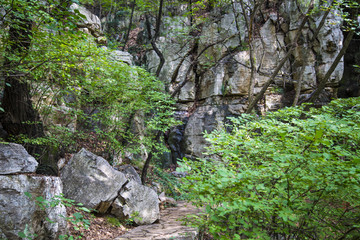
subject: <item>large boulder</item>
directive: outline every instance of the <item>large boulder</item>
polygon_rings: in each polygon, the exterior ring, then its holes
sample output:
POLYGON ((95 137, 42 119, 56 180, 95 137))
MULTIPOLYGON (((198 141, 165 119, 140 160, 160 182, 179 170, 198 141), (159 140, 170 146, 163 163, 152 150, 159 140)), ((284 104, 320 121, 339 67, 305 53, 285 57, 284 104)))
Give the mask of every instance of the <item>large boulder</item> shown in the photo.
POLYGON ((50 201, 54 196, 62 194, 62 186, 60 178, 56 177, 42 176, 14 175, 0 175, 0 239, 9 239, 13 240, 22 239, 18 236, 19 232, 24 231, 26 226, 30 235, 37 235, 36 239, 38 240, 59 239, 59 236, 66 233, 66 220, 61 216, 66 216, 66 210, 64 206, 58 206, 42 209, 36 204, 35 200, 30 198, 25 195, 25 192, 29 192, 33 198, 42 196, 45 200, 50 201))
POLYGON ((118 193, 125 183, 128 181, 123 173, 116 170, 104 159, 84 149, 82 149, 70 159, 69 163, 61 170, 61 177, 64 187, 64 193, 65 197, 72 199, 78 202, 83 203, 86 207, 94 209, 101 213, 106 212, 114 200, 118 195, 118 193))
POLYGON ((25 173, 33 173, 37 169, 38 163, 35 158, 28 154, 28 153, 23 146, 18 144, 12 143, 0 143, 0 174, 4 174, 25 173))
POLYGON ((112 209, 111 213, 120 218, 121 219, 125 219, 132 218, 136 224, 140 225, 144 225, 151 224, 160 219, 159 200, 156 192, 152 189, 148 187, 142 185, 135 181, 130 181, 122 188, 118 196, 112 205, 112 209))

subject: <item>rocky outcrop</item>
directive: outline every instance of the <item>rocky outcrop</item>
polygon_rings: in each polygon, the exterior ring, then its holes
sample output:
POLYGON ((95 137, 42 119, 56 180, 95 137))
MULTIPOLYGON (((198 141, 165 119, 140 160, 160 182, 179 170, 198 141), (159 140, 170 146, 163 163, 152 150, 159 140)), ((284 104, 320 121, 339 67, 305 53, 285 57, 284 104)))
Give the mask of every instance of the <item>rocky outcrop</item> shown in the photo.
POLYGON ((37 205, 35 199, 37 197, 41 197, 46 201, 52 201, 52 199, 62 193, 62 185, 61 181, 58 177, 40 176, 34 174, 37 163, 34 158, 29 155, 21 145, 12 144, 0 144, 0 151, 1 156, 0 161, 1 170, 0 177, 0 239, 21 239, 18 234, 27 228, 29 234, 33 236, 36 235, 36 239, 59 239, 59 236, 66 233, 67 226, 65 221, 66 211, 65 207, 60 205, 49 207, 44 209, 37 205), (24 193, 30 193, 33 198, 30 198, 24 193), (24 172, 29 173, 33 175, 25 175, 24 172))
MULTIPOLYGON (((182 152, 188 157, 201 157, 207 142, 203 137, 204 131, 211 131, 221 124, 228 121, 227 117, 240 115, 246 111, 249 103, 248 98, 251 75, 250 52, 248 45, 248 32, 240 3, 234 3, 233 6, 228 5, 221 8, 214 8, 205 14, 206 21, 201 22, 200 18, 194 18, 190 29, 189 19, 185 17, 173 16, 164 17, 164 25, 169 26, 163 29, 162 35, 157 42, 158 47, 164 55, 165 62, 159 77, 168 87, 169 92, 175 95, 177 99, 177 116, 184 121, 185 128, 178 134, 169 137, 168 143, 176 142, 177 149, 171 149, 172 153, 182 157, 178 152, 182 152), (174 34, 180 30, 182 36, 174 34)), ((318 11, 312 15, 301 31, 300 37, 297 45, 291 56, 285 63, 266 92, 263 98, 255 108, 258 114, 278 109, 292 104, 298 82, 302 81, 300 98, 306 96, 315 89, 320 79, 322 79, 334 61, 342 46, 343 36, 341 29, 342 19, 336 12, 332 12, 327 16, 326 23, 314 40, 313 35, 325 11, 318 11)), ((270 77, 277 65, 285 56, 298 31, 303 15, 308 10, 306 4, 293 0, 288 1, 267 1, 260 8, 254 20, 254 30, 251 42, 255 60, 254 85, 254 94, 258 93, 270 77)), ((329 79, 323 100, 327 101, 335 94, 332 87, 336 86, 342 77, 344 66, 341 61, 329 79)), ((151 71, 155 72, 159 61, 157 54, 153 51, 147 54, 146 64, 151 71)))
POLYGON ((137 225, 151 224, 160 218, 158 197, 155 191, 148 187, 142 185, 140 178, 133 167, 127 165, 120 167, 119 171, 114 168, 104 159, 84 149, 83 149, 70 159, 69 163, 62 169, 61 176, 64 186, 64 193, 65 197, 69 198, 81 203, 86 207, 95 209, 100 213, 106 213, 110 212, 122 220, 132 218, 137 225))
POLYGON ((124 174, 112 168, 106 160, 84 149, 73 156, 65 167, 64 166, 61 172, 61 177, 64 187, 64 193, 65 197, 75 200, 75 201, 83 203, 86 207, 94 209, 101 213, 106 212, 116 197, 117 197, 120 190, 128 180, 126 178, 124 174))
POLYGON ((36 203, 34 199, 29 198, 25 195, 25 191, 31 194, 34 198, 42 196, 47 201, 51 201, 54 196, 59 196, 62 192, 62 185, 59 177, 39 176, 15 175, 11 175, 7 176, 0 176, 0 215, 2 216, 0 219, 0 229, 7 239, 21 239, 18 235, 20 231, 24 231, 27 225, 30 235, 37 235, 36 239, 58 239, 59 236, 66 233, 66 220, 61 216, 66 216, 66 210, 64 206, 58 206, 41 209, 36 203))
POLYGON ((77 26, 84 32, 90 35, 94 36, 98 44, 102 45, 106 44, 107 41, 103 34, 101 30, 101 22, 99 18, 95 15, 91 13, 88 9, 75 3, 73 3, 70 7, 71 11, 80 13, 82 18, 81 22, 77 23, 77 26))
POLYGON ((130 53, 118 50, 115 50, 111 52, 110 59, 116 61, 120 61, 125 63, 131 66, 133 65, 133 57, 130 53))
POLYGON ((35 158, 28 154, 28 153, 22 145, 11 143, 0 143, 0 174, 4 174, 25 173, 33 173, 37 169, 38 163, 35 158))

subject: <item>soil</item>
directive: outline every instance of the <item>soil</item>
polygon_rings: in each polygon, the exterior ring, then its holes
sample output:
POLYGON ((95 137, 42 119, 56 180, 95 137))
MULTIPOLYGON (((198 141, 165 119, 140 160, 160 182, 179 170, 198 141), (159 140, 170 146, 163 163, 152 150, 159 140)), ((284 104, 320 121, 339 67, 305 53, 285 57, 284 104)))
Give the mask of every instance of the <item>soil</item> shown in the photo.
MULTIPOLYGON (((79 230, 74 229, 75 226, 71 223, 68 223, 69 235, 73 235, 75 240, 77 236, 85 240, 110 240, 120 236, 124 234, 134 228, 133 226, 128 226, 124 224, 119 225, 115 225, 109 222, 108 217, 111 217, 111 215, 97 215, 81 212, 85 219, 90 220, 90 225, 88 229, 85 229, 81 226, 79 230)), ((77 210, 73 207, 67 207, 68 216, 72 217, 77 210)))

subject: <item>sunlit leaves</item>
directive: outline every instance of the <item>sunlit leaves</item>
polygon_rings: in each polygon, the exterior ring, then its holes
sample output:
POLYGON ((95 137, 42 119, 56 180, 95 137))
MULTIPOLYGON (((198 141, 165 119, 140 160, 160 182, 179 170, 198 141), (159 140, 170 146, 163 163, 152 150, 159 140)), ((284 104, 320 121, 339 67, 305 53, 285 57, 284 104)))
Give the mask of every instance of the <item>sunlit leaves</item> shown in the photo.
POLYGON ((197 219, 196 226, 205 227, 217 239, 233 239, 239 236, 243 238, 266 239, 281 237, 295 239, 336 239, 347 234, 356 238, 356 232, 348 232, 355 226, 360 213, 359 183, 360 179, 359 157, 360 137, 360 98, 334 101, 321 109, 312 109, 308 112, 304 112, 302 107, 284 109, 277 112, 269 113, 264 117, 259 118, 247 115, 240 118, 233 118, 232 133, 226 132, 225 128, 204 135, 211 144, 207 152, 208 158, 195 161, 185 161, 186 166, 191 169, 186 185, 186 191, 191 200, 200 205, 206 205, 208 217, 197 219))

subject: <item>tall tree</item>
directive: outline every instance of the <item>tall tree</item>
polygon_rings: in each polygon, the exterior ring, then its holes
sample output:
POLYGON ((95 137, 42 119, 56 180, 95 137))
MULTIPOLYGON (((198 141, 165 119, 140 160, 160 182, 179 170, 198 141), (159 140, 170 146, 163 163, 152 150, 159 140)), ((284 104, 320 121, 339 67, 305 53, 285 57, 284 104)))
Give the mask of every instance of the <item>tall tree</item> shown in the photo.
MULTIPOLYGON (((28 53, 31 43, 33 22, 29 15, 29 11, 33 10, 33 8, 30 4, 30 1, 21 2, 12 0, 11 5, 6 6, 12 9, 8 16, 5 20, 9 27, 7 44, 4 63, 2 67, 5 80, 4 93, 1 105, 4 111, 1 115, 0 120, 3 127, 7 134, 7 139, 9 140, 20 135, 24 135, 30 138, 35 138, 44 136, 43 127, 40 121, 38 113, 34 110, 31 99, 28 82, 26 80, 30 76, 16 67, 22 64, 22 60, 28 53)), ((31 153, 39 153, 40 149, 34 146, 29 146, 27 150, 31 153)))

